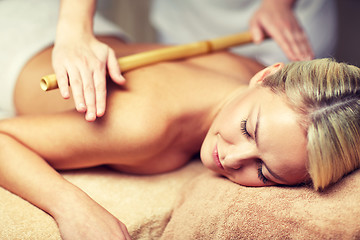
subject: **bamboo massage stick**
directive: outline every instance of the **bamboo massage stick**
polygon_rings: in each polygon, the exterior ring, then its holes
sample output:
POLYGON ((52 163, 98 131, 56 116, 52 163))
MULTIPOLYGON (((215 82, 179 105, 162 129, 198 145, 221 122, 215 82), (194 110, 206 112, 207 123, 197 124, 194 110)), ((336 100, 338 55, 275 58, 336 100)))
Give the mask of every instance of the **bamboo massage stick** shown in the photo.
MULTIPOLYGON (((250 32, 244 32, 236 34, 203 41, 196 42, 188 44, 167 47, 135 54, 119 58, 118 61, 121 71, 124 72, 143 66, 164 61, 180 59, 198 55, 203 54, 209 53, 214 51, 223 50, 235 46, 250 43, 252 42, 252 37, 250 32)), ((42 77, 40 84, 42 90, 46 91, 58 88, 57 82, 55 74, 53 74, 42 77)))

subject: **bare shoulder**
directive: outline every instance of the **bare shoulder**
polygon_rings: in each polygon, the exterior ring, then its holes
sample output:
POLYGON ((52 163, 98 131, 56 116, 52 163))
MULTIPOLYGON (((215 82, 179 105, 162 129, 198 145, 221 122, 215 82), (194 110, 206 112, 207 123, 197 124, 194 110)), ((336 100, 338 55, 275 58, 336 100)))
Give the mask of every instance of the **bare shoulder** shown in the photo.
POLYGON ((193 64, 200 66, 209 71, 220 73, 229 77, 234 77, 238 78, 242 81, 243 80, 246 84, 248 80, 252 76, 265 67, 261 64, 253 59, 235 54, 228 51, 221 51, 215 52, 210 54, 202 55, 185 60, 193 64))
MULTIPOLYGON (((109 107, 107 113, 102 120, 106 125, 112 129, 110 138, 112 143, 119 146, 116 151, 119 156, 122 155, 125 160, 119 159, 108 165, 119 171, 140 174, 151 174, 167 172, 178 168, 190 160, 190 155, 183 151, 185 147, 178 144, 181 137, 180 128, 176 126, 176 117, 175 108, 172 101, 163 96, 159 92, 148 90, 133 90, 129 92, 126 90, 112 90, 109 97, 109 107)), ((190 135, 189 139, 195 137, 190 135)))

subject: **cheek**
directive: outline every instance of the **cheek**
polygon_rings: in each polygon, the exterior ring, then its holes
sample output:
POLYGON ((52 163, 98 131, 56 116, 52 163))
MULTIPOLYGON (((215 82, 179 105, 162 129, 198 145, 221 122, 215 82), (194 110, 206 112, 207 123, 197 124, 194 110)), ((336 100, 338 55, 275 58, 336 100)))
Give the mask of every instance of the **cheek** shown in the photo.
POLYGON ((253 170, 245 171, 247 170, 242 170, 237 173, 228 176, 224 176, 226 177, 233 182, 243 186, 249 186, 256 187, 267 186, 270 184, 268 183, 263 183, 257 176, 257 170, 251 169, 253 170))
POLYGON ((223 175, 233 182, 243 186, 247 186, 258 187, 265 186, 274 185, 274 183, 269 181, 265 183, 259 179, 258 174, 258 166, 257 162, 253 161, 255 162, 249 162, 247 163, 248 165, 242 167, 242 168, 235 170, 231 172, 225 173, 223 175))
POLYGON ((254 177, 254 175, 250 177, 240 176, 238 176, 234 178, 228 177, 226 176, 229 180, 233 182, 243 186, 254 187, 258 187, 271 186, 278 185, 277 183, 271 182, 270 181, 265 183, 258 179, 257 174, 254 177))

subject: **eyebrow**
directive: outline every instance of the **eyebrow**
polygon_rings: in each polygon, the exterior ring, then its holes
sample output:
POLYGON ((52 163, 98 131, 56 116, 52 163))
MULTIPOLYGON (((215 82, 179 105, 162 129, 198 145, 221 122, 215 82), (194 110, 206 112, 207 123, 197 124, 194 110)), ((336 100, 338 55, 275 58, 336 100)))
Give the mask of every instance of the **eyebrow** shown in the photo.
MULTIPOLYGON (((257 115, 257 119, 254 132, 254 139, 257 146, 258 148, 258 137, 260 122, 260 113, 261 108, 259 106, 259 110, 257 115)), ((287 181, 275 173, 262 161, 262 163, 266 168, 271 175, 275 178, 285 183, 288 183, 288 181, 287 181)))

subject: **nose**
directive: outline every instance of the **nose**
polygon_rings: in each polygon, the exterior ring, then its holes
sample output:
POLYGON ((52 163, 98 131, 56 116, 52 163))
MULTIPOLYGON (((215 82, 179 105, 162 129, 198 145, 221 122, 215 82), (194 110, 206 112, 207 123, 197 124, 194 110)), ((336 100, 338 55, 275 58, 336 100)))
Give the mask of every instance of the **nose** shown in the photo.
POLYGON ((225 167, 223 168, 239 169, 247 165, 252 163, 258 159, 259 159, 258 151, 257 151, 256 147, 249 145, 243 147, 235 146, 237 145, 233 145, 231 146, 230 146, 225 156, 224 157, 222 164, 225 167))

